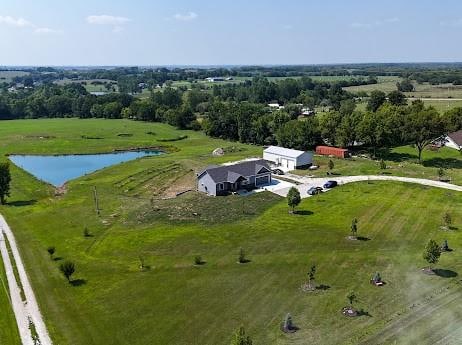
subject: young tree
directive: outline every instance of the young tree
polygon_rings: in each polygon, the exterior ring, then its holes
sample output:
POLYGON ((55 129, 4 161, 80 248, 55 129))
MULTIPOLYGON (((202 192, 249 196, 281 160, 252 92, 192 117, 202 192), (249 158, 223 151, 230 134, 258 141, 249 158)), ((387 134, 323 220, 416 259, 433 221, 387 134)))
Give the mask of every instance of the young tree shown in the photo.
POLYGON ((247 335, 243 326, 241 326, 234 334, 233 338, 231 342, 231 345, 252 345, 252 341, 250 337, 247 335))
POLYGON ((6 203, 6 197, 10 196, 10 185, 11 179, 10 168, 9 163, 0 163, 0 204, 3 204, 2 205, 6 203))
POLYGON ((86 227, 85 226, 83 233, 84 237, 91 237, 91 234, 88 228, 86 227))
POLYGON ((294 187, 291 187, 288 193, 287 198, 288 205, 291 209, 291 213, 295 213, 295 207, 299 205, 301 201, 301 198, 300 193, 298 189, 294 187))
POLYGON ((293 323, 292 318, 289 312, 285 317, 283 321, 283 331, 286 332, 293 330, 293 323))
POLYGON ((49 253, 51 259, 52 259, 55 252, 55 247, 53 246, 51 246, 47 248, 47 252, 49 253))
POLYGON ((351 235, 354 237, 356 237, 358 228, 358 222, 357 218, 354 218, 352 221, 350 228, 351 232, 351 235))
POLYGON ((432 270, 432 269, 431 265, 436 264, 438 261, 441 254, 441 250, 437 244, 434 240, 430 239, 426 246, 423 254, 423 258, 430 264, 429 269, 432 270))
POLYGON ((334 168, 334 166, 335 166, 333 161, 330 159, 328 162, 329 175, 331 173, 334 168))
POLYGON ((381 170, 385 170, 387 168, 386 163, 382 158, 380 161, 380 168, 381 170))
POLYGON ((439 180, 443 179, 444 175, 445 175, 445 171, 444 168, 441 167, 437 169, 437 173, 439 180))
POLYGON ((450 249, 448 245, 448 241, 445 239, 441 247, 441 251, 449 251, 450 249))
POLYGON ((312 265, 310 271, 308 273, 308 284, 310 289, 312 289, 312 282, 314 281, 315 277, 316 269, 316 265, 312 265))
POLYGON ((247 261, 245 254, 245 253, 242 247, 241 247, 239 251, 238 260, 239 263, 246 263, 247 261))
POLYGON ((451 226, 452 222, 452 218, 449 212, 445 212, 445 214, 443 216, 443 223, 445 227, 449 228, 451 226))
POLYGON ((73 274, 75 271, 75 265, 73 262, 69 261, 64 261, 60 266, 60 270, 65 277, 67 278, 68 282, 70 282, 70 278, 73 274))
POLYGON ((349 302, 351 307, 353 304, 353 303, 357 301, 357 297, 353 291, 352 291, 347 295, 347 299, 349 302))

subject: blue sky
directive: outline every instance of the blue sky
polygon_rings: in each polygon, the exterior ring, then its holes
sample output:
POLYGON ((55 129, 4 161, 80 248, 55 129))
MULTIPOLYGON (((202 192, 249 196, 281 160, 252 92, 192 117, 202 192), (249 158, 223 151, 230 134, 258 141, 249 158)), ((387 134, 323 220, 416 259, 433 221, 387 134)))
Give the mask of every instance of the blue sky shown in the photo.
POLYGON ((462 47, 459 43, 462 32, 462 1, 450 0, 441 1, 419 0, 406 1, 284 0, 227 0, 171 0, 165 1, 131 0, 68 0, 0 0, 0 65, 200 65, 223 64, 312 64, 358 62, 397 62, 462 61, 462 47))

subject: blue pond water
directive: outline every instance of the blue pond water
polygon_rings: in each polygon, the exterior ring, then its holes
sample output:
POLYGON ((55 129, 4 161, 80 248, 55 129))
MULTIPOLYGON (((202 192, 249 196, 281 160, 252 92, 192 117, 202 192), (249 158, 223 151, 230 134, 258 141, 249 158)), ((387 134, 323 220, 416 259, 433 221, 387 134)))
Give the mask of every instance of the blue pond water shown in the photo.
POLYGON ((93 172, 97 170, 111 166, 120 163, 147 156, 155 156, 164 153, 160 151, 126 151, 122 152, 103 154, 73 155, 47 156, 29 155, 10 155, 9 158, 14 164, 29 172, 37 178, 58 187, 68 181, 93 172))

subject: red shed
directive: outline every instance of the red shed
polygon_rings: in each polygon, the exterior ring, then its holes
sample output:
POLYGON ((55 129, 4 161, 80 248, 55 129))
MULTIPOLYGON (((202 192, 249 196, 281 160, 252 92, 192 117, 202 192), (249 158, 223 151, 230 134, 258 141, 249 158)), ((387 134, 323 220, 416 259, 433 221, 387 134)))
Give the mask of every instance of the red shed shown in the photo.
POLYGON ((349 157, 349 153, 347 149, 337 148, 338 147, 322 146, 317 146, 316 149, 316 154, 323 155, 330 155, 341 158, 345 158, 349 157))

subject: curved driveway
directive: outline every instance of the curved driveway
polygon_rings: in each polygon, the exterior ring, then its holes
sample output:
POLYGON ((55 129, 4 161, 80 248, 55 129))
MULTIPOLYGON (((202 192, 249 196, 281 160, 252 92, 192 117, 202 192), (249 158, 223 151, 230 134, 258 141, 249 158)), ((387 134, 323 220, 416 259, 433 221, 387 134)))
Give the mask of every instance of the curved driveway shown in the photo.
MULTIPOLYGON (((302 199, 311 196, 307 194, 307 190, 313 186, 317 187, 318 186, 322 187, 328 180, 335 180, 340 185, 348 183, 366 181, 395 181, 411 183, 423 185, 457 191, 462 191, 462 186, 460 186, 448 183, 426 179, 404 177, 384 175, 369 175, 347 176, 332 176, 324 178, 313 178, 291 174, 290 173, 283 176, 300 184, 294 186, 300 191, 302 199)), ((285 197, 291 187, 286 187, 284 188, 271 190, 272 192, 285 197)))

